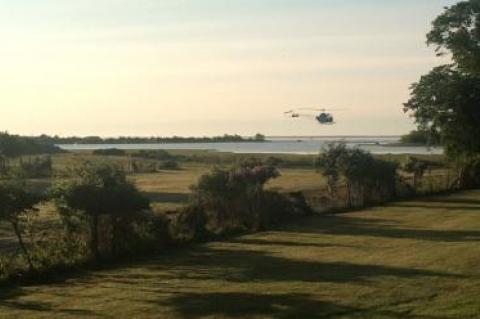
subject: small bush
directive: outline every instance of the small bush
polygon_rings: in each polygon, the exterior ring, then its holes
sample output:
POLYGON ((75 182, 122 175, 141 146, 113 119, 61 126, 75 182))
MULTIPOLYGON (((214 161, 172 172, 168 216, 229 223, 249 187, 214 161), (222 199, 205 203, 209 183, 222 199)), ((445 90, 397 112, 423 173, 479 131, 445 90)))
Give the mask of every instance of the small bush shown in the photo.
POLYGON ((273 225, 277 225, 311 215, 313 212, 306 200, 302 192, 296 192, 288 194, 283 194, 276 192, 269 191, 265 192, 262 204, 262 208, 264 217, 264 228, 267 228, 273 225))
POLYGON ((21 166, 24 171, 28 172, 28 176, 37 178, 46 177, 51 177, 53 172, 53 164, 52 159, 49 155, 45 157, 35 157, 32 161, 26 162, 21 162, 21 166))
POLYGON ((175 160, 171 159, 163 162, 159 164, 158 168, 162 170, 179 170, 180 168, 180 167, 179 163, 175 160))
POLYGON ((139 160, 139 161, 136 160, 132 160, 129 164, 129 170, 133 173, 154 173, 158 171, 158 165, 156 161, 139 160))
POLYGON ((113 148, 109 149, 101 149, 95 150, 92 152, 94 155, 107 156, 124 156, 126 155, 126 151, 124 150, 113 148))
POLYGON ((164 161, 171 160, 174 158, 171 154, 164 150, 141 150, 132 154, 132 157, 147 159, 157 160, 164 161))

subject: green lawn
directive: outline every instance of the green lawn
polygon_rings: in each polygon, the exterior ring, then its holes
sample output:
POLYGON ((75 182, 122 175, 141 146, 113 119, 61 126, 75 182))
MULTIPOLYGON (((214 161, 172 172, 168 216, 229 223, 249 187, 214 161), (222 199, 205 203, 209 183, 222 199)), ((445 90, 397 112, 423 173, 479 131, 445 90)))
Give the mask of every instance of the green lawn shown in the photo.
POLYGON ((195 246, 137 263, 126 264, 106 270, 93 272, 48 285, 24 287, 2 290, 0 300, 0 318, 293 318, 382 318, 395 319, 480 318, 480 191, 469 191, 450 196, 440 196, 414 201, 394 203, 388 206, 332 216, 314 217, 278 230, 241 237, 228 241, 195 246))

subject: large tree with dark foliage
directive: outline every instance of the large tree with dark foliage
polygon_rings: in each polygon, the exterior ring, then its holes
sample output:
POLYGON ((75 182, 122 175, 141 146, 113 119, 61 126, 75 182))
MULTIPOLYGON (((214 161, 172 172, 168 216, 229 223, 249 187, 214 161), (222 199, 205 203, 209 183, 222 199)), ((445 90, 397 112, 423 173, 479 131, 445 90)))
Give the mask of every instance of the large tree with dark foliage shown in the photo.
POLYGON ((411 111, 420 129, 430 131, 434 135, 439 135, 445 147, 447 155, 461 164, 459 179, 461 186, 472 186, 478 182, 480 163, 478 155, 480 151, 480 18, 480 0, 470 0, 461 2, 446 9, 433 23, 433 28, 427 36, 427 43, 436 47, 437 55, 448 55, 452 57, 452 63, 434 68, 429 74, 422 76, 419 82, 412 85, 410 99, 405 105, 404 111, 411 111))
POLYGON ((480 0, 471 0, 461 2, 446 9, 433 23, 433 28, 427 36, 427 43, 436 47, 438 55, 450 55, 453 63, 434 68, 429 74, 422 76, 419 82, 412 85, 411 98, 405 105, 405 111, 411 111, 421 130, 430 130, 434 135, 439 134, 446 148, 447 154, 453 158, 462 158, 476 156, 480 150, 480 82, 480 0))

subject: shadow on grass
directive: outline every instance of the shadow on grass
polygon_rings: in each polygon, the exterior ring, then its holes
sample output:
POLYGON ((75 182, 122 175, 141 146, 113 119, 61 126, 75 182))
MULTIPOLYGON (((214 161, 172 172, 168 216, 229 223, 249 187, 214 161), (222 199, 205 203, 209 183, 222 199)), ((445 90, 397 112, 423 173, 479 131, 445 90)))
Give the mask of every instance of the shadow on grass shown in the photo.
MULTIPOLYGON (((268 291, 262 294, 228 293, 201 293, 206 284, 214 289, 230 286, 234 288, 236 283, 305 283, 354 283, 374 284, 373 279, 383 277, 410 279, 432 279, 441 277, 456 278, 460 276, 426 270, 376 265, 329 262, 318 262, 292 259, 256 251, 236 249, 216 249, 206 245, 163 256, 141 263, 122 264, 120 268, 81 275, 74 280, 54 283, 59 288, 65 288, 67 294, 61 293, 61 297, 76 298, 68 295, 68 289, 74 286, 89 286, 93 284, 99 289, 114 286, 120 289, 135 291, 141 296, 142 292, 158 293, 159 301, 152 304, 160 306, 173 306, 180 317, 189 318, 222 315, 233 317, 251 317, 267 315, 271 318, 321 318, 338 314, 354 313, 365 310, 351 308, 313 299, 306 295, 298 294, 284 294, 268 295, 268 291), (185 293, 185 289, 195 291, 191 293, 185 293)), ((33 302, 21 297, 29 292, 21 288, 14 288, 0 293, 0 309, 23 311, 32 311, 52 315, 58 314, 79 315, 89 317, 98 316, 95 312, 88 310, 67 309, 44 302, 33 302)), ((381 318, 422 318, 392 313, 387 313, 381 318)), ((152 301, 140 299, 129 299, 129 302, 147 303, 151 305, 152 301)), ((88 297, 101 299, 106 296, 100 295, 88 297)))
POLYGON ((50 304, 46 302, 28 301, 18 301, 19 297, 26 296, 22 289, 16 289, 14 290, 10 289, 9 291, 3 291, 0 295, 0 318, 3 311, 11 311, 15 310, 35 312, 47 313, 53 318, 57 315, 63 314, 66 315, 74 315, 85 316, 89 318, 96 317, 100 315, 93 311, 80 309, 57 308, 50 304))
POLYGON ((348 318, 344 316, 353 316, 360 318, 409 319, 439 319, 438 317, 422 316, 413 315, 407 312, 381 311, 373 309, 364 309, 351 307, 313 299, 312 296, 301 294, 279 294, 265 295, 249 293, 206 293, 202 294, 180 294, 171 298, 165 302, 159 303, 174 306, 179 317, 184 318, 224 317, 235 318, 244 318, 261 317, 265 316, 269 318, 284 319, 288 319, 307 318, 311 319, 324 318, 348 318))
POLYGON ((306 227, 299 229, 295 229, 294 232, 299 233, 340 235, 357 236, 364 236, 381 237, 399 239, 410 239, 443 242, 465 242, 480 241, 480 231, 458 230, 442 230, 418 229, 395 227, 388 224, 384 224, 380 221, 371 220, 349 216, 333 216, 322 222, 318 221, 318 228, 306 227))
POLYGON ((425 204, 415 202, 411 203, 403 203, 395 205, 390 205, 390 207, 402 208, 423 209, 434 209, 441 210, 462 211, 476 211, 480 213, 480 205, 479 207, 471 206, 466 206, 438 205, 440 204, 435 205, 429 204, 431 203, 425 204))
POLYGON ((265 295, 245 293, 207 293, 203 294, 182 294, 175 296, 164 302, 159 302, 176 307, 175 308, 180 318, 195 318, 223 316, 234 318, 247 318, 261 316, 267 316, 270 318, 325 318, 326 315, 338 315, 350 313, 355 309, 339 306, 325 302, 313 300, 307 295, 296 294, 276 295, 265 295))
POLYGON ((357 246, 350 245, 330 244, 320 243, 316 244, 316 243, 296 241, 274 240, 267 239, 263 240, 261 239, 245 238, 239 238, 231 240, 227 242, 238 244, 270 246, 296 247, 315 248, 357 248, 357 246))
POLYGON ((270 255, 264 252, 236 249, 217 249, 206 246, 201 246, 178 255, 174 258, 160 258, 153 264, 147 265, 139 272, 127 271, 123 273, 105 274, 96 281, 111 283, 133 289, 140 293, 153 291, 159 294, 158 300, 146 300, 138 299, 137 301, 160 307, 165 306, 173 307, 178 318, 240 318, 263 317, 284 319, 297 318, 332 318, 361 314, 361 318, 386 318, 397 319, 404 318, 433 319, 433 317, 414 316, 408 313, 381 311, 373 309, 358 309, 350 306, 331 303, 306 294, 278 292, 270 294, 267 290, 260 293, 228 292, 201 292, 206 287, 213 289, 236 288, 235 284, 264 283, 268 284, 293 283, 353 283, 369 285, 375 284, 373 280, 382 277, 389 277, 393 280, 404 279, 435 280, 435 278, 457 278, 462 277, 447 273, 416 269, 376 265, 328 262, 318 262, 299 260, 270 255), (148 287, 143 287, 144 291, 137 288, 148 281, 148 287))
POLYGON ((401 202, 390 204, 391 207, 404 208, 436 209, 442 210, 469 211, 478 211, 480 214, 480 200, 474 199, 475 198, 450 196, 434 197, 429 197, 418 200, 403 202, 401 202))
POLYGON ((265 252, 236 249, 214 249, 207 246, 201 246, 181 253, 174 257, 168 256, 151 261, 143 265, 136 265, 128 270, 111 273, 96 273, 93 279, 97 282, 109 282, 133 287, 141 283, 148 282, 149 286, 162 287, 166 281, 175 280, 192 283, 204 281, 221 281, 233 283, 279 283, 294 282, 317 283, 364 283, 369 284, 374 278, 383 277, 402 278, 407 279, 443 277, 448 278, 461 278, 462 276, 453 274, 419 269, 339 262, 322 262, 299 260, 271 255, 265 252))
POLYGON ((480 208, 480 200, 466 197, 443 196, 445 197, 434 197, 428 198, 423 200, 423 202, 430 203, 438 203, 453 204, 472 205, 476 205, 479 210, 480 208))
POLYGON ((179 264, 173 264, 169 266, 181 271, 174 276, 192 279, 221 279, 232 282, 267 282, 271 283, 280 282, 318 282, 341 283, 364 282, 372 278, 386 276, 406 278, 429 277, 457 277, 456 275, 440 272, 435 272, 418 269, 403 268, 378 265, 364 265, 340 262, 320 262, 291 259, 267 254, 263 252, 233 249, 214 249, 202 248, 194 251, 179 264))
MULTIPOLYGON (((307 234, 318 234, 379 237, 398 239, 409 239, 440 242, 473 242, 480 241, 480 231, 472 230, 440 230, 409 228, 403 227, 393 220, 365 218, 352 213, 330 215, 327 217, 314 217, 308 220, 302 221, 293 227, 289 226, 282 228, 282 231, 307 234)), ((480 201, 472 198, 450 197, 445 197, 433 197, 411 202, 404 202, 392 203, 388 207, 399 209, 404 209, 409 213, 414 213, 418 210, 419 215, 424 213, 426 208, 440 215, 442 211, 449 210, 459 214, 463 212, 476 212, 480 213, 480 201)))
MULTIPOLYGON (((406 238, 437 241, 476 241, 480 239, 480 231, 450 231, 397 228, 401 225, 391 221, 358 217, 352 214, 324 217, 314 217, 296 225, 287 227, 282 231, 296 234, 297 241, 240 238, 232 240, 233 245, 222 244, 220 249, 217 244, 196 246, 140 262, 111 266, 115 270, 90 273, 82 278, 80 274, 74 282, 64 281, 63 285, 67 289, 72 285, 94 284, 99 287, 112 285, 141 293, 142 289, 158 293, 159 301, 154 301, 153 305, 173 307, 181 318, 195 318, 224 316, 238 318, 266 316, 279 319, 340 317, 348 315, 361 318, 414 319, 433 319, 412 314, 372 309, 361 309, 316 299, 309 294, 288 293, 290 288, 271 295, 266 291, 259 293, 229 292, 201 292, 206 286, 215 289, 235 288, 236 283, 284 283, 295 283, 291 286, 299 287, 298 283, 354 283, 373 285, 377 279, 412 279, 426 281, 441 278, 465 278, 459 275, 413 268, 393 267, 375 264, 358 264, 343 262, 327 262, 295 259, 270 253, 266 250, 252 250, 251 245, 269 245, 304 248, 334 247, 335 245, 311 243, 312 239, 322 234, 369 236, 393 238, 406 238)), ((14 288, 8 293, 0 293, 0 308, 35 311, 44 313, 95 316, 94 312, 87 310, 64 309, 45 303, 23 301, 21 288, 14 288)), ((137 302, 152 304, 152 301, 142 300, 140 296, 137 302)))

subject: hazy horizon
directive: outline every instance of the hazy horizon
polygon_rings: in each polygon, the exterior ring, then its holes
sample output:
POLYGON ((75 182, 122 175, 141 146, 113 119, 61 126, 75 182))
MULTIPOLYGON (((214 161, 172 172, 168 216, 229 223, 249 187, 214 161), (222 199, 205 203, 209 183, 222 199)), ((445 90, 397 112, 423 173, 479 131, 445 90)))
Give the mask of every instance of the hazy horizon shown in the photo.
POLYGON ((56 0, 11 2, 0 0, 1 70, 2 92, 0 130, 17 134, 34 135, 44 134, 67 136, 208 136, 228 134, 253 135, 258 132, 270 136, 332 136, 401 135, 415 128, 411 121, 402 111, 402 103, 408 99, 409 85, 442 61, 425 44, 425 34, 443 7, 458 2, 451 0, 410 0, 391 2, 379 0, 247 0, 243 2, 178 0, 99 1, 87 0, 79 2, 56 0), (334 112, 337 124, 333 126, 320 126, 314 120, 304 119, 294 120, 283 116, 283 112, 293 107, 330 107, 347 109, 341 112, 334 112))

